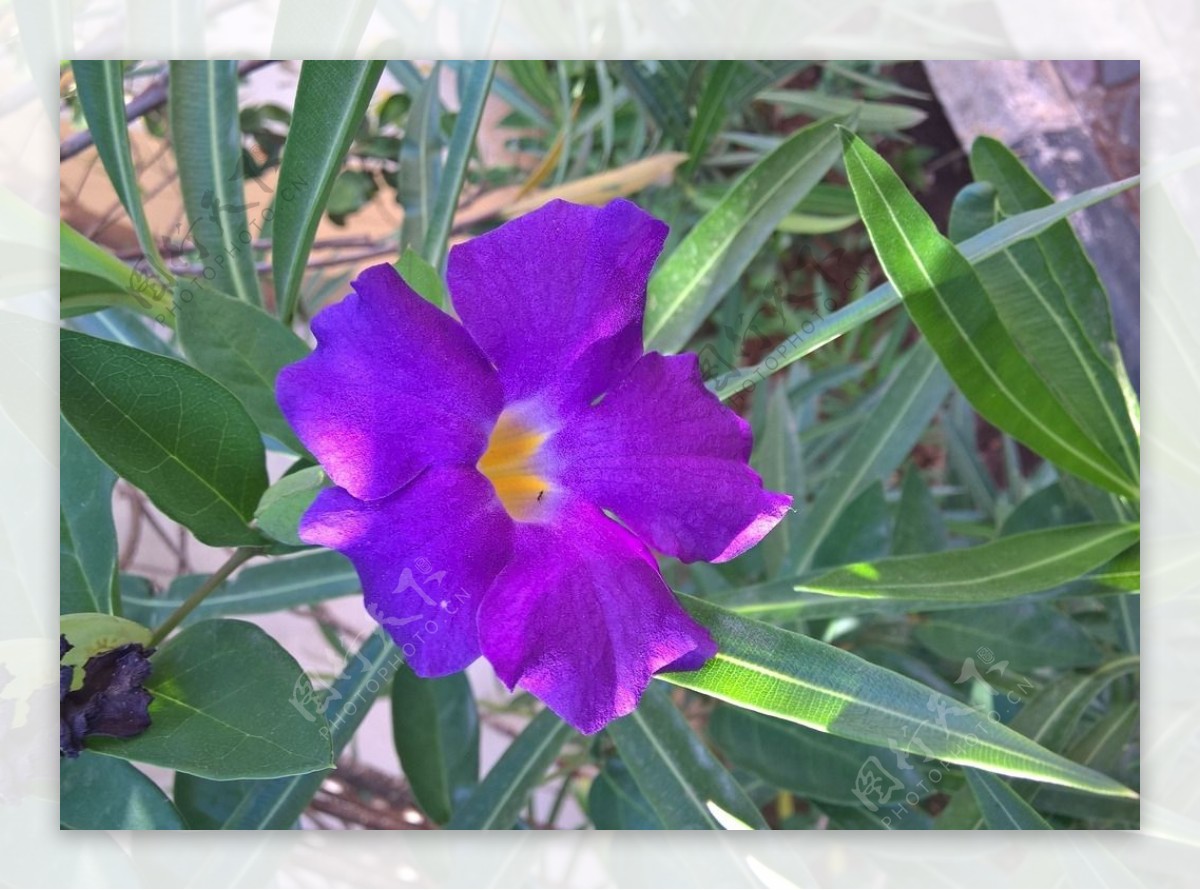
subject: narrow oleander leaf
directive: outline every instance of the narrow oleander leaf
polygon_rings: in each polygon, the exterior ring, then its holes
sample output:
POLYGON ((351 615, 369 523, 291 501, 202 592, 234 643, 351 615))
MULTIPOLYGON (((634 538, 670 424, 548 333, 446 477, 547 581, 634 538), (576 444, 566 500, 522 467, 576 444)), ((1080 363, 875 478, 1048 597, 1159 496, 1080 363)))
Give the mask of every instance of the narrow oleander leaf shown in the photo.
POLYGON ((611 757, 606 762, 589 787, 586 809, 593 826, 598 830, 661 830, 666 828, 639 787, 624 762, 618 757, 611 757))
POLYGON ((282 367, 303 359, 310 351, 309 347, 278 320, 254 306, 193 282, 180 282, 177 287, 178 327, 180 344, 190 362, 235 395, 261 430, 298 454, 306 453, 279 409, 275 394, 275 379, 282 367))
POLYGON ((666 829, 701 829, 718 830, 723 827, 710 808, 714 804, 741 821, 759 828, 767 827, 761 814, 736 781, 696 735, 673 703, 667 691, 656 683, 646 690, 635 712, 610 724, 607 730, 615 742, 620 755, 657 817, 666 829))
POLYGON ((262 543, 261 536, 248 525, 267 483, 264 450, 260 434, 243 407, 231 393, 210 378, 180 362, 107 341, 65 330, 61 332, 61 409, 68 422, 99 457, 122 477, 142 490, 168 516, 188 528, 204 543, 219 546, 262 543))
POLYGON ((813 556, 812 569, 820 569, 853 562, 867 562, 883 557, 886 553, 891 533, 889 512, 882 484, 876 480, 849 502, 838 516, 831 529, 813 556))
POLYGON ((435 199, 428 222, 422 255, 434 269, 441 269, 446 255, 448 239, 469 161, 474 148, 476 136, 490 90, 496 67, 496 61, 485 60, 461 63, 456 72, 459 85, 460 107, 456 118, 435 199))
POLYGON ((1110 774, 1117 770, 1122 754, 1138 727, 1139 703, 1134 700, 1117 706, 1090 727, 1067 751, 1071 759, 1110 774))
POLYGON ((672 353, 681 350, 753 259, 776 227, 826 174, 838 158, 838 138, 832 118, 803 127, 745 173, 718 204, 702 218, 653 274, 648 285, 645 327, 646 348, 672 353))
POLYGON ((64 222, 60 222, 60 315, 65 319, 113 307, 123 307, 144 314, 172 328, 175 323, 170 291, 156 281, 127 265, 100 246, 95 244, 64 222))
POLYGON ((468 798, 479 782, 479 723, 476 703, 465 673, 429 679, 418 677, 405 665, 393 676, 391 693, 393 738, 402 769, 417 802, 433 822, 443 825, 449 821, 456 807, 468 798))
POLYGON ((847 506, 872 483, 887 476, 904 460, 927 427, 950 389, 949 379, 933 351, 924 344, 917 344, 906 356, 877 396, 875 408, 842 450, 817 495, 797 524, 796 536, 799 542, 793 553, 791 568, 799 572, 806 570, 847 506))
POLYGON ((110 756, 147 763, 217 780, 278 777, 321 770, 333 766, 328 725, 323 715, 297 705, 297 689, 308 688, 305 674, 292 656, 256 625, 234 620, 214 620, 190 626, 164 644, 152 658, 153 671, 144 685, 154 697, 150 705, 151 727, 129 739, 89 738, 88 748, 110 756), (247 653, 253 653, 253 670, 246 669, 247 653))
POLYGON ((169 67, 169 91, 170 139, 177 163, 180 185, 190 226, 188 237, 196 247, 207 279, 214 289, 231 294, 255 306, 263 304, 252 246, 253 237, 247 219, 242 170, 242 139, 238 103, 238 64, 236 60, 211 61, 171 61, 169 67))
POLYGON ((873 598, 907 601, 949 600, 966 605, 994 602, 1051 589, 1077 579, 1106 564, 1140 538, 1139 526, 1092 523, 1013 535, 982 545, 927 554, 895 557, 846 565, 830 572, 795 582, 795 590, 840 597, 873 598))
MULTIPOLYGON (((754 386, 763 379, 786 368, 821 347, 898 305, 901 298, 891 283, 884 283, 841 309, 795 332, 757 364, 723 376, 709 383, 719 398, 725 399, 754 386)), ((962 243, 959 248, 965 258, 974 265, 1011 245, 1036 236, 1051 226, 1078 211, 1108 199, 1136 185, 1140 179, 1133 177, 1085 191, 1046 207, 1024 212, 997 224, 962 243)))
POLYGON ((542 781, 547 770, 557 757, 564 743, 573 733, 572 728, 547 709, 539 713, 510 745, 476 790, 456 811, 446 827, 450 829, 479 829, 502 830, 512 828, 531 791, 542 781))
MULTIPOLYGON (((804 502, 804 476, 803 459, 796 421, 786 387, 775 387, 768 400, 765 434, 758 438, 758 447, 752 463, 762 477, 765 488, 793 495, 795 505, 804 502)), ((763 555, 767 565, 769 577, 775 577, 783 567, 798 542, 797 534, 799 517, 790 511, 762 544, 763 555)))
POLYGON ((728 94, 742 63, 735 60, 719 60, 708 63, 709 69, 704 88, 696 107, 687 142, 689 158, 683 170, 685 175, 691 175, 700 163, 714 135, 718 132, 726 114, 728 94))
POLYGON ((173 804, 152 780, 130 763, 84 751, 77 759, 60 758, 59 820, 61 827, 72 830, 182 830, 187 827, 173 804))
POLYGON ((946 549, 948 539, 943 517, 929 489, 915 465, 910 465, 903 479, 891 544, 891 552, 894 557, 936 552, 946 549))
POLYGON ((993 775, 973 769, 965 769, 965 776, 978 804, 986 827, 991 830, 1052 830, 1050 826, 1027 801, 1014 791, 1009 784, 993 775))
POLYGON ((996 223, 999 217, 996 188, 988 182, 975 182, 967 185, 957 193, 952 204, 948 229, 948 236, 954 243, 958 244, 985 231, 996 223))
POLYGON ((441 106, 438 93, 442 65, 439 61, 433 68, 414 97, 399 154, 399 172, 397 199, 404 209, 398 244, 402 250, 412 249, 419 252, 424 249, 441 176, 440 150, 442 142, 440 123, 441 106))
POLYGON ((681 596, 684 606, 712 633, 718 644, 718 654, 698 671, 663 675, 668 681, 741 707, 868 744, 899 749, 1009 776, 1029 778, 1112 796, 1133 797, 1135 793, 1108 777, 1074 763, 978 712, 932 689, 829 644, 739 616, 692 597, 681 596))
POLYGON ((78 98, 102 164, 120 200, 131 220, 141 248, 148 261, 167 281, 172 280, 157 245, 147 219, 133 161, 125 109, 124 94, 123 61, 118 60, 80 60, 71 62, 78 98))
POLYGON ((1038 602, 1011 602, 972 608, 941 611, 926 617, 913 630, 914 637, 924 646, 941 657, 961 663, 972 657, 981 649, 992 649, 997 658, 1019 671, 1031 671, 1043 668, 1070 668, 1094 666, 1102 660, 1102 653, 1080 624, 1050 604, 1038 602))
MULTIPOLYGON (((1140 473, 1138 435, 1126 394, 1132 392, 1117 344, 1107 293, 1070 224, 1062 222, 1024 243, 1013 246, 978 267, 980 277, 1006 327, 1069 412, 1105 451, 1117 457, 1123 472, 1136 483, 1140 473)), ((971 164, 976 179, 985 180, 996 190, 999 209, 1006 216, 1052 205, 1053 197, 1008 148, 992 138, 981 137, 972 145, 971 164)))
POLYGON ((820 802, 864 807, 860 775, 864 769, 885 763, 890 780, 900 784, 892 793, 897 800, 910 793, 923 797, 928 793, 918 790, 925 776, 909 759, 901 766, 887 748, 876 747, 814 730, 791 722, 752 711, 718 705, 708 727, 714 741, 731 763, 760 777, 770 785, 820 802))
POLYGON ((328 198, 384 68, 384 61, 338 61, 308 60, 301 68, 292 121, 282 160, 272 220, 273 249, 272 258, 275 294, 280 317, 289 323, 296 309, 307 259, 328 198))
POLYGON ((984 418, 1064 469, 1118 494, 1137 499, 1138 485, 1073 418, 1014 341, 988 297, 982 281, 963 254, 941 234, 886 161, 848 130, 844 132, 846 170, 871 239, 888 278, 903 296, 906 308, 961 390, 984 418))
MULTIPOLYGON (((348 657, 344 667, 327 693, 322 696, 308 693, 312 686, 298 683, 290 702, 315 719, 327 719, 334 760, 344 750, 370 710, 373 702, 403 661, 402 655, 382 629, 368 636, 359 649, 348 657)), ((272 830, 293 828, 330 771, 323 769, 289 777, 245 783, 244 792, 235 805, 228 806, 227 794, 222 798, 227 808, 220 828, 226 830, 272 830)))
POLYGON ((88 447, 64 419, 60 418, 60 614, 87 612, 113 612, 113 589, 117 564, 117 541, 112 509, 112 494, 116 476, 88 447))
MULTIPOLYGON (((184 620, 184 626, 203 619, 223 616, 265 614, 318 603, 361 592, 361 584, 353 567, 346 558, 333 551, 317 550, 247 567, 215 590, 184 620)), ((160 625, 185 599, 207 580, 207 575, 181 575, 160 595, 154 595, 141 586, 122 589, 122 605, 127 616, 148 626, 160 625)))
POLYGON ((927 116, 924 111, 907 105, 834 96, 814 91, 788 90, 771 90, 759 94, 758 99, 781 107, 793 113, 801 113, 820 118, 835 115, 858 114, 858 129, 863 132, 903 130, 912 127, 922 122, 927 116))
POLYGON ((178 772, 174 776, 172 791, 174 803, 190 830, 218 830, 244 797, 255 784, 255 780, 238 780, 218 781, 178 772))
POLYGON ((1049 748, 1058 751, 1066 750, 1070 740, 1088 708, 1099 695, 1117 679, 1140 670, 1140 659, 1136 656, 1122 656, 1105 662, 1086 676, 1068 675, 1033 693, 1012 721, 1013 728, 1049 748))

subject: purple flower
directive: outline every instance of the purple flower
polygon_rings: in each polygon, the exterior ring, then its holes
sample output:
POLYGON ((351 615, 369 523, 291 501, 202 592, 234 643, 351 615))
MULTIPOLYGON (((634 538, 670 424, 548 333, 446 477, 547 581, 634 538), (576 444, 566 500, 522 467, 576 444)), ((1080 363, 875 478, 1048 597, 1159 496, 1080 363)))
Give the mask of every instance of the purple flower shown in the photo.
POLYGON ((391 633, 417 675, 436 676, 460 671, 483 654, 509 688, 522 686, 586 734, 631 711, 656 671, 697 669, 717 651, 711 636, 683 610, 662 578, 650 548, 686 561, 727 561, 755 544, 784 516, 791 498, 765 490, 748 463, 752 441, 749 426, 705 389, 695 355, 643 354, 642 331, 647 278, 666 238, 667 226, 621 199, 599 209, 557 201, 450 251, 447 283, 460 323, 419 297, 388 264, 368 268, 353 283, 354 293, 314 318, 315 353, 279 373, 278 401, 292 426, 338 487, 323 491, 300 523, 301 539, 338 550, 353 560, 362 581, 367 609, 391 633))

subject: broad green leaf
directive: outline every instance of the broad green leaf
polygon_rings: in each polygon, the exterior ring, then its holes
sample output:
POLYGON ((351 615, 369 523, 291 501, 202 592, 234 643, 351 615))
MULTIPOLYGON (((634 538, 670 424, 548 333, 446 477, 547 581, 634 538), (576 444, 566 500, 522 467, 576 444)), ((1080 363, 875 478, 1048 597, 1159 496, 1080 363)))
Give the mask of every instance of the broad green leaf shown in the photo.
POLYGON ((709 804, 714 804, 741 821, 765 829, 766 824, 758 810, 734 779, 698 738, 672 701, 668 692, 655 683, 645 691, 636 711, 608 725, 607 732, 615 741, 619 753, 657 817, 666 829, 721 829, 722 825, 713 814, 709 804))
POLYGON ((447 824, 458 805, 468 797, 479 781, 479 723, 476 703, 465 673, 429 679, 417 677, 406 664, 393 676, 391 694, 393 736, 401 767, 417 802, 433 822, 447 824))
POLYGON ((262 302, 252 245, 253 239, 247 217, 242 171, 242 139, 238 103, 238 64, 236 60, 169 62, 169 96, 170 134, 190 229, 188 235, 198 251, 205 276, 214 289, 234 295, 252 305, 261 306, 262 302))
POLYGON ((432 210, 428 222, 422 255, 434 269, 441 269, 446 255, 447 244, 464 179, 497 64, 493 61, 483 60, 460 63, 456 71, 459 86, 460 108, 455 122, 432 210))
MULTIPOLYGON (((793 504, 802 505, 804 496, 804 477, 803 460, 796 422, 786 388, 781 386, 774 389, 768 399, 764 435, 758 438, 758 447, 754 457, 753 464, 762 477, 765 488, 793 495, 793 504)), ((798 516, 789 512, 774 530, 762 541, 762 549, 770 577, 777 575, 797 543, 798 516)))
POLYGON ((254 785, 255 780, 240 780, 216 781, 178 772, 174 776, 172 791, 175 804, 190 830, 219 830, 231 812, 254 785))
POLYGON ((311 688, 301 667, 275 640, 255 625, 235 620, 212 620, 190 626, 164 644, 152 658, 153 671, 145 685, 154 697, 150 707, 151 727, 132 739, 90 738, 88 748, 110 756, 157 765, 208 778, 223 780, 285 776, 325 769, 332 765, 328 726, 322 714, 303 707, 300 695, 311 688))
POLYGON ((427 301, 442 309, 446 308, 449 302, 445 283, 435 268, 426 261, 423 257, 410 247, 405 249, 394 265, 404 281, 415 291, 427 301))
POLYGON ((670 353, 681 350, 753 259, 778 224, 826 174, 838 157, 838 140, 833 120, 824 120, 799 130, 742 176, 714 209, 705 215, 652 275, 648 285, 645 327, 646 348, 670 353))
POLYGON ((440 122, 441 106, 438 93, 442 65, 438 61, 414 97, 400 149, 397 200, 402 205, 403 213, 399 242, 400 249, 424 250, 441 176, 441 140, 440 122))
POLYGON ((145 492, 160 510, 192 531, 199 540, 214 547, 261 543, 260 535, 248 526, 267 481, 263 445, 255 425, 235 396, 210 378, 180 362, 63 329, 61 336, 61 409, 68 422, 97 455, 122 477, 145 492))
POLYGON ((978 804, 987 828, 991 830, 1051 830, 1051 826, 1018 794, 1004 781, 988 773, 966 768, 965 775, 978 804))
MULTIPOLYGON (((129 643, 148 645, 152 631, 137 622, 119 616, 94 612, 60 614, 59 631, 72 647, 60 660, 61 664, 81 669, 91 657, 129 643)), ((84 675, 81 670, 77 670, 72 682, 72 688, 82 687, 84 675)))
POLYGON ((283 367, 304 358, 311 351, 304 342, 276 319, 254 306, 191 282, 180 282, 177 289, 178 327, 180 343, 190 362, 225 387, 237 397, 260 430, 300 455, 304 449, 280 411, 275 394, 275 379, 283 367))
POLYGON ((120 200, 131 220, 141 248, 151 265, 169 282, 171 277, 159 251, 145 212, 134 166, 128 132, 124 96, 123 62, 119 60, 72 61, 72 67, 79 101, 104 168, 120 200))
POLYGON ((72 830, 182 830, 186 828, 179 813, 164 793, 145 774, 127 762, 97 755, 85 750, 77 759, 60 758, 59 820, 61 827, 72 830))
POLYGON ((733 60, 718 60, 707 63, 708 71, 704 89, 697 104, 688 137, 687 147, 689 158, 682 171, 685 176, 691 176, 702 159, 714 135, 718 132, 726 114, 728 92, 737 75, 740 62, 733 60))
POLYGON ((793 113, 801 113, 817 118, 838 115, 858 114, 858 129, 864 132, 903 130, 919 124, 927 117, 925 112, 917 108, 899 104, 855 99, 830 95, 813 91, 789 90, 773 90, 758 94, 760 100, 779 106, 793 113))
POLYGON ((302 65, 290 129, 280 170, 272 220, 273 247, 272 256, 274 286, 280 317, 289 323, 295 313, 307 259, 330 192, 383 71, 384 61, 336 61, 308 60, 302 65))
POLYGON ((923 601, 943 598, 963 604, 988 603, 1048 590, 1076 579, 1101 566, 1139 539, 1139 526, 1098 523, 1049 529, 1004 537, 992 543, 929 554, 896 557, 847 565, 813 578, 797 580, 795 590, 840 597, 857 597, 923 601))
MULTIPOLYGON (((1001 320, 1066 409, 1105 452, 1116 457, 1125 475, 1136 483, 1139 477, 1139 443, 1126 395, 1132 392, 1116 341, 1107 294, 1093 266, 1069 224, 1062 221, 1035 238, 1011 248, 978 266, 978 272, 1001 320)), ((1053 197, 1005 146, 993 139, 980 136, 972 146, 971 163, 975 178, 988 181, 996 189, 1000 211, 1009 216, 1053 204, 1053 197)))
MULTIPOLYGON (((753 387, 770 375, 782 370, 811 353, 899 304, 902 299, 889 282, 873 289, 861 298, 827 316, 821 317, 795 332, 757 364, 709 381, 709 386, 723 400, 753 387)), ((1078 211, 1110 198, 1136 185, 1139 180, 1134 177, 1088 190, 1043 208, 1026 212, 1005 220, 958 246, 962 254, 970 263, 975 264, 1022 240, 1036 236, 1049 227, 1078 211)))
POLYGON ((877 481, 872 483, 847 504, 813 556, 812 566, 816 569, 857 561, 867 561, 879 558, 886 553, 891 532, 889 512, 881 483, 877 481))
MULTIPOLYGON (((361 584, 354 568, 344 557, 334 551, 316 550, 247 567, 211 593, 185 621, 184 627, 201 619, 230 615, 263 614, 317 603, 361 592, 361 584)), ((153 596, 144 591, 122 590, 122 601, 127 615, 149 626, 157 626, 209 577, 204 575, 184 575, 175 579, 161 596, 153 596)))
POLYGON ((547 708, 539 713, 509 746, 475 791, 456 811, 446 827, 450 829, 511 829, 530 792, 539 784, 573 730, 547 708))
POLYGON ((799 522, 796 534, 799 544, 793 555, 792 568, 799 571, 806 569, 848 504, 873 482, 887 476, 905 459, 928 425, 950 388, 949 380, 935 354, 925 344, 917 344, 901 362, 876 399, 876 407, 862 424, 835 462, 827 479, 799 522))
POLYGON ((889 796, 899 802, 909 793, 927 796, 917 788, 926 776, 908 761, 902 766, 889 750, 838 737, 750 710, 720 706, 713 711, 709 729, 714 741, 732 764, 753 773, 772 785, 804 797, 827 803, 866 807, 865 799, 875 803, 865 791, 864 778, 873 770, 878 777, 887 772, 886 784, 899 783, 899 787, 893 787, 889 796))
POLYGON ((1080 625, 1051 605, 1033 602, 1020 602, 945 611, 928 616, 915 627, 913 633, 919 642, 943 658, 961 662, 983 649, 992 649, 998 661, 1007 662, 1016 670, 1083 667, 1098 664, 1102 654, 1080 625))
MULTIPOLYGON (((335 760, 347 745, 365 718, 378 694, 403 661, 402 655, 382 630, 376 630, 350 658, 328 693, 323 696, 302 697, 301 703, 310 714, 326 717, 335 760)), ((328 774, 328 768, 285 778, 248 783, 246 792, 237 805, 231 808, 220 827, 225 830, 270 829, 287 829, 293 827, 328 774)))
POLYGON ((668 681, 736 705, 850 739, 882 747, 893 745, 906 751, 1003 774, 1070 786, 1101 794, 1130 797, 1134 794, 1116 781, 1071 762, 1002 725, 992 723, 987 716, 905 677, 870 663, 845 650, 765 624, 746 619, 686 595, 682 604, 712 633, 718 644, 718 654, 698 671, 663 675, 668 681))
POLYGON ((112 495, 116 475, 99 460, 68 424, 60 416, 60 613, 89 612, 113 612, 113 590, 117 565, 117 542, 112 510, 112 495))
POLYGON ((256 521, 259 528, 276 541, 293 546, 306 546, 297 534, 300 520, 322 489, 331 485, 323 469, 317 466, 302 469, 284 476, 265 492, 256 511, 256 521))
POLYGON ((903 296, 906 308, 947 368, 953 380, 985 419, 1017 438, 1055 464, 1098 485, 1136 500, 1138 486, 1072 417, 1018 347, 991 303, 979 277, 963 254, 941 234, 886 161, 850 132, 844 131, 846 169, 875 250, 891 282, 903 296))
POLYGON ((175 322, 170 291, 125 263, 75 230, 65 222, 60 222, 60 314, 63 319, 115 306, 121 306, 147 315, 172 328, 175 322))
POLYGON ((660 830, 665 827, 635 781, 628 768, 619 757, 612 757, 605 761, 604 766, 592 781, 587 798, 587 811, 593 826, 598 830, 660 830))
POLYGON ((891 552, 895 557, 942 551, 947 547, 947 533, 942 515, 929 489, 915 465, 910 465, 904 476, 892 537, 891 552))

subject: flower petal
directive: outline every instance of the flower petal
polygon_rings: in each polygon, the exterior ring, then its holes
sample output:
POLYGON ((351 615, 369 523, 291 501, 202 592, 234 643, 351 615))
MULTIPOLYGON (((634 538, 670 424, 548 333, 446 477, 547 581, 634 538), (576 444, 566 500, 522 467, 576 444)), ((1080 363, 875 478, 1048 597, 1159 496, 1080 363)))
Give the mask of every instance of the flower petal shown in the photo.
POLYGON ((432 467, 407 486, 387 498, 364 503, 337 487, 323 491, 303 518, 300 528, 301 540, 339 550, 353 562, 362 581, 367 612, 390 633, 417 675, 429 677, 454 673, 468 666, 480 653, 475 617, 482 597, 507 560, 511 549, 512 524, 487 480, 470 466, 432 467))
POLYGON ((510 689, 519 685, 542 700, 561 717, 584 733, 594 733, 611 721, 634 710, 653 674, 698 649, 714 649, 710 634, 682 609, 664 582, 650 553, 626 530, 589 505, 579 502, 565 504, 549 524, 518 524, 512 558, 484 598, 479 615, 481 650, 510 689))
POLYGON ((474 463, 483 451, 491 426, 501 410, 500 387, 493 368, 458 323, 415 293, 391 266, 384 264, 367 268, 352 284, 355 292, 319 313, 311 325, 319 345, 309 357, 280 371, 277 383, 278 401, 291 426, 337 484, 362 500, 384 497, 396 491, 432 463, 474 463))
POLYGON ((465 327, 498 369, 508 404, 536 397, 556 420, 586 406, 624 374, 642 352, 641 336, 647 279, 666 237, 667 226, 626 200, 617 200, 600 209, 557 200, 451 250, 448 262, 448 286, 454 306, 465 327))
POLYGON ((720 562, 733 558, 761 540, 785 515, 792 497, 764 490, 761 479, 748 464, 753 439, 748 425, 704 387, 695 355, 664 356, 651 352, 642 357, 626 376, 601 402, 576 416, 545 445, 546 474, 566 489, 615 514, 647 544, 680 560, 720 562))

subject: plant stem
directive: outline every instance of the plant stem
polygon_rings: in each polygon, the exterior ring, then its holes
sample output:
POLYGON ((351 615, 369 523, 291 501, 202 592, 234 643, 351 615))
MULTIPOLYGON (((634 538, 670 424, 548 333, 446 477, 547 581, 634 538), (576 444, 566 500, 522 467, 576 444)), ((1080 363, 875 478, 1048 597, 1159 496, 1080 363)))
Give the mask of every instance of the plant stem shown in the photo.
POLYGON ((259 554, 261 548, 251 547, 243 547, 236 550, 222 566, 173 611, 159 627, 154 630, 148 643, 148 647, 156 646, 173 630, 211 593, 217 588, 240 566, 251 558, 259 554))

